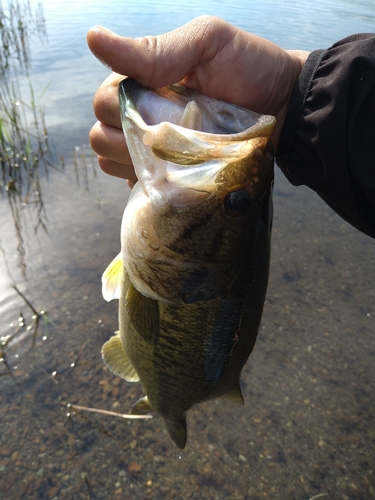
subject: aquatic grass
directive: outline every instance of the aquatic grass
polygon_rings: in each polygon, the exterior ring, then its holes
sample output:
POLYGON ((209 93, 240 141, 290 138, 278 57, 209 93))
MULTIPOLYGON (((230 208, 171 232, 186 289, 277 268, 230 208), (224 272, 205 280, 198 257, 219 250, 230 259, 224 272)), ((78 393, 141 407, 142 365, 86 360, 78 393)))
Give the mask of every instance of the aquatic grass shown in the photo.
POLYGON ((36 220, 32 218, 35 232, 41 227, 46 231, 46 216, 40 180, 42 176, 48 176, 48 168, 52 166, 47 157, 49 150, 48 137, 43 110, 39 109, 29 73, 31 59, 30 54, 30 41, 35 37, 46 39, 46 31, 42 5, 40 3, 36 10, 32 11, 30 3, 11 0, 4 9, 0 2, 0 192, 8 199, 15 227, 20 267, 25 276, 26 271, 25 248, 22 234, 29 221, 25 221, 25 211, 27 207, 36 214, 36 220), (19 78, 28 83, 29 97, 26 101, 21 94, 19 78))
POLYGON ((39 3, 36 10, 32 12, 30 2, 21 2, 13 0, 8 2, 7 7, 3 8, 2 3, 0 3, 0 34, 1 38, 0 57, 0 70, 8 71, 11 66, 14 59, 17 59, 21 67, 28 67, 30 60, 30 37, 34 35, 41 37, 46 37, 46 29, 42 3, 39 3))
POLYGON ((90 155, 88 154, 86 146, 75 146, 73 150, 73 165, 77 187, 80 187, 81 183, 80 178, 82 178, 83 182, 84 189, 88 192, 90 191, 89 186, 89 170, 91 170, 94 178, 97 178, 96 163, 96 156, 93 150, 89 147, 90 155))
MULTIPOLYGON (((47 38, 42 4, 34 11, 30 8, 31 3, 11 0, 4 9, 0 1, 0 195, 7 198, 10 216, 12 217, 15 230, 18 265, 24 278, 27 279, 27 253, 30 227, 34 232, 34 238, 38 238, 37 231, 41 228, 47 233, 47 216, 42 193, 43 179, 48 179, 49 169, 64 170, 64 160, 61 156, 61 167, 57 168, 49 160, 49 141, 44 112, 38 105, 47 89, 47 85, 41 92, 35 93, 30 74, 31 59, 30 50, 30 41, 36 37, 42 40, 47 38)), ((20 292, 8 262, 5 250, 2 245, 0 236, 0 248, 5 264, 5 268, 13 288, 22 298, 31 310, 32 318, 27 326, 25 320, 16 325, 11 334, 1 339, 0 352, 0 359, 7 369, 6 373, 14 377, 7 363, 7 351, 16 336, 26 333, 31 341, 30 350, 34 346, 38 332, 42 329, 45 337, 51 322, 44 310, 37 311, 33 306, 31 301, 20 292)), ((81 148, 76 148, 77 175, 81 178, 86 189, 89 190, 89 155, 81 152, 81 148)), ((92 171, 96 176, 95 163, 92 159, 92 171)), ((79 354, 72 369, 78 362, 83 350, 79 354)), ((19 317, 24 317, 20 312, 19 317)))

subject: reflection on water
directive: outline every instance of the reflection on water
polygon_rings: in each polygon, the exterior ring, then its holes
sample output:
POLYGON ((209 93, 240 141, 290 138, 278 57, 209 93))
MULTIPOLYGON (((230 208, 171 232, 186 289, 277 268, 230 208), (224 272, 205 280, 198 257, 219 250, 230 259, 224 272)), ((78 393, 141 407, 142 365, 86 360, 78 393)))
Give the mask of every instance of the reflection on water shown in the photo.
MULTIPOLYGON (((117 304, 102 301, 100 275, 118 251, 121 216, 129 191, 127 184, 95 170, 88 147, 70 154, 83 136, 76 133, 77 127, 87 132, 94 118, 83 115, 77 104, 88 103, 101 78, 89 82, 82 100, 80 83, 89 80, 81 64, 82 75, 77 75, 77 91, 66 83, 63 97, 77 107, 76 124, 60 124, 55 148, 66 157, 66 169, 40 180, 45 202, 47 231, 34 232, 32 223, 24 220, 22 234, 28 267, 27 280, 21 270, 8 198, 1 198, 1 241, 10 271, 0 254, 0 302, 1 336, 15 335, 6 347, 6 359, 12 374, 0 363, 0 415, 2 427, 0 438, 0 495, 8 500, 73 499, 242 499, 307 500, 314 498, 366 500, 375 497, 374 457, 375 301, 375 242, 347 225, 307 189, 292 187, 278 171, 276 176, 275 215, 270 283, 259 338, 243 374, 244 408, 219 399, 195 406, 188 415, 189 443, 182 453, 172 444, 161 419, 131 421, 78 411, 69 417, 68 403, 126 413, 142 394, 140 385, 123 382, 104 367, 100 357, 100 348, 117 327, 117 304), (30 349, 33 339, 35 311, 40 317, 34 348, 30 349), (13 283, 30 303, 32 309, 13 287, 13 283)), ((279 26, 289 22, 282 7, 319 28, 319 3, 282 2, 275 6, 280 10, 279 26)), ((97 2, 90 12, 77 10, 72 38, 83 37, 82 22, 103 23, 97 2)), ((348 2, 332 2, 331 11, 349 12, 352 8, 348 2)), ((147 2, 129 3, 129 12, 146 11, 147 2)), ((361 2, 363 16, 370 16, 369 3, 361 2)), ((296 32, 286 35, 284 47, 293 42, 296 32)), ((58 122, 61 100, 52 121, 58 122)), ((262 25, 260 5, 256 21, 262 25)), ((47 23, 51 6, 46 4, 47 23)), ((160 2, 159 11, 168 4, 160 2)), ((358 12, 354 24, 361 20, 358 12)), ((178 12, 178 20, 186 14, 178 12)))

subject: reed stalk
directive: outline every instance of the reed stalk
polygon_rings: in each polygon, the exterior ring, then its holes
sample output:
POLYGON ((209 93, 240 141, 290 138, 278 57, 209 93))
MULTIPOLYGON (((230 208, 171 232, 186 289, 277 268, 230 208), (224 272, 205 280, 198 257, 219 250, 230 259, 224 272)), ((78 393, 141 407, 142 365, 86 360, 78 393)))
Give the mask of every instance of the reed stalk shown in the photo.
POLYGON ((40 227, 46 228, 46 217, 40 180, 42 176, 47 176, 50 165, 46 155, 49 151, 48 136, 43 112, 38 109, 30 76, 30 43, 33 38, 46 39, 46 30, 42 4, 33 12, 28 1, 10 0, 4 8, 0 0, 0 192, 8 198, 16 234, 21 269, 26 272, 25 255, 22 232, 25 226, 30 223, 25 218, 25 207, 33 212, 32 221, 35 231, 40 227), (21 80, 29 83, 29 95, 26 100, 21 94, 20 85, 21 80))

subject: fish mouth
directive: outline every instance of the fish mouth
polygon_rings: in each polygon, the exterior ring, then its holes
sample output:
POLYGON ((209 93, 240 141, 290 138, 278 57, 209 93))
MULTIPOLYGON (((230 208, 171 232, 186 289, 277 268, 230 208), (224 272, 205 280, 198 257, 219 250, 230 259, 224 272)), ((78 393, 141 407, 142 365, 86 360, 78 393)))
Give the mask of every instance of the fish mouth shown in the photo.
POLYGON ((155 126, 163 122, 167 122, 176 126, 200 132, 199 136, 208 140, 224 141, 229 138, 223 137, 229 135, 231 140, 237 140, 248 139, 262 135, 268 135, 269 128, 274 126, 275 118, 269 115, 262 115, 233 104, 207 97, 194 90, 176 84, 165 87, 153 89, 141 85, 131 78, 126 78, 119 84, 120 100, 128 110, 121 109, 123 115, 127 114, 141 126, 155 126), (210 137, 205 137, 206 133, 210 137))
POLYGON ((218 173, 228 162, 228 158, 242 157, 246 155, 246 150, 255 148, 252 142, 264 137, 269 138, 275 124, 275 117, 267 115, 262 115, 232 104, 207 97, 195 91, 176 84, 156 89, 146 88, 131 78, 127 78, 119 84, 119 100, 122 125, 137 176, 145 194, 155 196, 155 189, 161 194, 166 193, 177 203, 184 205, 197 198, 208 196, 210 190, 202 186, 212 186, 218 173), (188 188, 190 195, 185 195, 188 188))

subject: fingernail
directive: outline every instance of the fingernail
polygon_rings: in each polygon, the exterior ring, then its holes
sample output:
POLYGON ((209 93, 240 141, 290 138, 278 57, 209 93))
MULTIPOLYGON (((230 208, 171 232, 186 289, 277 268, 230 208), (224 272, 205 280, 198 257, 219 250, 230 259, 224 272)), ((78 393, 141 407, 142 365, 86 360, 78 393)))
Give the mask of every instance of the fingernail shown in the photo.
POLYGON ((115 34, 114 32, 102 26, 98 25, 97 25, 89 29, 90 32, 99 33, 111 34, 115 34))

